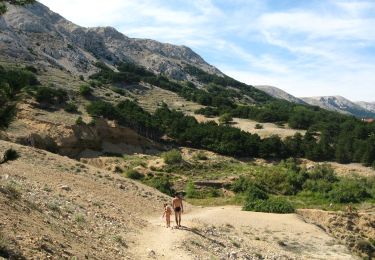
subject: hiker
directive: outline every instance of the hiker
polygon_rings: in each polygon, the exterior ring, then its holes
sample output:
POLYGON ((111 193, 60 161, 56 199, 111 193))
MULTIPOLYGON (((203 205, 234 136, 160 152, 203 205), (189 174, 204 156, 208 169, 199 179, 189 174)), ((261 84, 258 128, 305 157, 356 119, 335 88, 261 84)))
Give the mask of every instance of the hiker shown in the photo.
POLYGON ((166 222, 166 227, 169 228, 170 226, 170 217, 172 213, 172 210, 170 206, 166 203, 164 203, 164 212, 162 218, 164 218, 165 216, 166 222))
POLYGON ((182 198, 180 198, 179 194, 176 194, 172 201, 172 206, 174 210, 175 214, 175 218, 177 227, 181 227, 181 215, 183 212, 184 211, 183 207, 182 198))

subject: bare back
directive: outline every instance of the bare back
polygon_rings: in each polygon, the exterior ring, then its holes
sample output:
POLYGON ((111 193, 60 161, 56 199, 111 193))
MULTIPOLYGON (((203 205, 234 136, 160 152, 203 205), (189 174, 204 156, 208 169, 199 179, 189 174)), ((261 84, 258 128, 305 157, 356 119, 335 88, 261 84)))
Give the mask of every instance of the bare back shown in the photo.
POLYGON ((174 198, 172 201, 172 203, 173 209, 180 208, 182 208, 182 199, 180 198, 174 198))

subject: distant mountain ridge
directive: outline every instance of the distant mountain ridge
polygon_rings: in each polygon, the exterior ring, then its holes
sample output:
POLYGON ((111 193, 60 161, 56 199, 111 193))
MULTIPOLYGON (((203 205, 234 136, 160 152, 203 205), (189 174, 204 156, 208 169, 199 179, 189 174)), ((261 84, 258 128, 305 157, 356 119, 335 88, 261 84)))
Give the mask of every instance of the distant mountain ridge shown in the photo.
POLYGON ((341 96, 327 96, 307 97, 303 97, 299 98, 292 95, 283 90, 276 87, 264 85, 259 85, 257 86, 253 86, 259 89, 276 98, 282 99, 291 102, 299 104, 308 104, 314 106, 318 106, 324 109, 339 112, 345 114, 353 115, 360 118, 375 118, 375 102, 354 102, 341 96))
POLYGON ((253 86, 265 92, 273 97, 280 99, 286 100, 295 103, 302 104, 306 104, 303 100, 292 95, 276 87, 265 85, 256 85, 258 86, 253 86))
POLYGON ((305 97, 300 99, 311 105, 318 106, 322 108, 343 113, 346 114, 350 114, 362 118, 375 118, 375 112, 368 109, 364 107, 341 96, 322 96, 318 97, 305 97))

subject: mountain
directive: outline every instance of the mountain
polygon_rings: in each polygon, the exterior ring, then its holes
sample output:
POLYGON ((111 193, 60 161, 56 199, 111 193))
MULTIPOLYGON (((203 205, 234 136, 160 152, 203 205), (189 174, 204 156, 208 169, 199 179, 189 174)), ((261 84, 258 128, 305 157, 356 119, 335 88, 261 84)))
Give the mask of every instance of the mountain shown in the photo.
POLYGON ((318 106, 322 108, 346 114, 350 114, 357 117, 366 118, 368 117, 375 118, 375 111, 368 110, 368 109, 353 102, 341 96, 323 96, 319 97, 308 97, 300 98, 306 103, 314 106, 318 106))
POLYGON ((373 113, 375 113, 375 102, 369 102, 359 101, 354 103, 356 103, 356 104, 369 111, 373 113))
POLYGON ((255 85, 256 88, 265 92, 273 97, 280 99, 286 100, 290 102, 301 104, 306 104, 304 101, 299 98, 295 97, 292 95, 276 87, 264 85, 255 85))
POLYGON ((55 13, 41 3, 37 2, 26 7, 7 4, 7 12, 0 17, 0 57, 4 60, 15 62, 28 62, 43 67, 53 66, 76 74, 89 74, 96 69, 94 63, 99 59, 109 64, 114 64, 121 61, 131 61, 143 66, 157 73, 163 73, 175 79, 182 80, 188 76, 184 73, 182 64, 189 64, 198 67, 207 72, 222 75, 220 71, 207 63, 197 54, 188 47, 162 43, 153 40, 129 38, 111 27, 84 28, 74 24, 55 13))

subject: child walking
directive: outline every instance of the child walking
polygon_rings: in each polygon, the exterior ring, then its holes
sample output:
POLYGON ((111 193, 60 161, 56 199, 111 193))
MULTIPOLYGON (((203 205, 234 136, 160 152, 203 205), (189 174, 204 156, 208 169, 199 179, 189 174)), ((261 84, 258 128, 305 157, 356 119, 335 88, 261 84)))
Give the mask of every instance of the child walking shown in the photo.
POLYGON ((166 227, 169 228, 170 226, 170 217, 172 213, 172 209, 171 206, 170 206, 166 203, 164 203, 164 212, 162 218, 164 218, 165 216, 166 222, 166 227))

